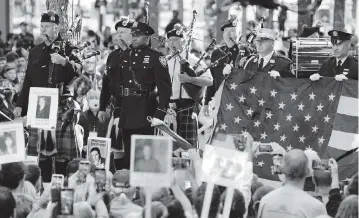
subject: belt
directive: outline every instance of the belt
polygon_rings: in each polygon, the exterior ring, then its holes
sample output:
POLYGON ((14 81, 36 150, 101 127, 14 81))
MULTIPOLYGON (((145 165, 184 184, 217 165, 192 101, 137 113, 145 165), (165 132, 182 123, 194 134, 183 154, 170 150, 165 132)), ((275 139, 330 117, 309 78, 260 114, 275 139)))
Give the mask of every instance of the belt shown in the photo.
POLYGON ((177 108, 177 109, 182 108, 194 106, 197 103, 192 99, 172 99, 171 98, 170 103, 175 103, 177 108))
POLYGON ((156 96, 157 93, 156 92, 154 89, 140 89, 128 88, 124 88, 124 87, 120 85, 119 88, 119 93, 120 97, 137 96, 156 96))

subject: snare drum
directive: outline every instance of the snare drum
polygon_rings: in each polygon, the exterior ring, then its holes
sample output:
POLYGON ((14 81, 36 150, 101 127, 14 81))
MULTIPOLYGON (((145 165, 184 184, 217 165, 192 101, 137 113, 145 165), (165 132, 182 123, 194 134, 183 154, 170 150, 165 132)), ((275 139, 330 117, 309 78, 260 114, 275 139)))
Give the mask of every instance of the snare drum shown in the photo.
POLYGON ((296 38, 291 41, 291 45, 292 49, 291 54, 291 59, 294 64, 294 70, 297 78, 309 78, 309 76, 317 72, 320 68, 323 63, 329 59, 332 55, 332 45, 329 38, 296 38))

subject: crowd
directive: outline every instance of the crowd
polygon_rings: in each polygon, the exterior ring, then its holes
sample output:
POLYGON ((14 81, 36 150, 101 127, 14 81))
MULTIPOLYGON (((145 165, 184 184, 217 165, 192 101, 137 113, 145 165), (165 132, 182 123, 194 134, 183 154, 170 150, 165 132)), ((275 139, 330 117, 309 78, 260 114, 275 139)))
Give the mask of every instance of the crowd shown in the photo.
MULTIPOLYGON (((334 159, 329 160, 330 170, 313 170, 312 161, 320 159, 314 151, 305 151, 294 149, 287 152, 279 148, 274 149, 273 155, 283 155, 280 178, 283 184, 278 188, 264 185, 253 172, 252 163, 253 156, 258 154, 258 148, 249 135, 246 143, 247 161, 247 167, 243 175, 235 179, 237 185, 234 193, 229 217, 233 218, 270 217, 322 217, 351 218, 358 217, 358 173, 344 183, 340 182, 338 176, 338 166, 334 159), (309 192, 309 183, 314 184, 309 192)), ((199 154, 195 149, 190 149, 189 154, 191 163, 188 168, 178 165, 174 166, 173 181, 170 188, 152 188, 152 198, 151 205, 146 205, 146 188, 129 186, 130 172, 126 170, 118 170, 113 175, 108 171, 104 191, 97 189, 101 185, 95 178, 94 172, 95 166, 91 166, 90 170, 86 171, 78 165, 82 159, 73 159, 67 166, 67 170, 64 186, 74 189, 73 202, 73 217, 79 218, 102 217, 144 217, 146 207, 151 206, 151 217, 165 218, 170 217, 197 217, 201 216, 207 184, 201 181, 201 168, 202 160, 199 154)), ((51 190, 52 185, 43 188, 40 168, 36 165, 26 165, 21 162, 2 164, 0 172, 0 205, 1 217, 7 218, 38 217, 56 217, 63 201, 56 199, 54 194, 51 190)), ((227 192, 225 187, 215 186, 213 191, 208 218, 221 217, 227 192)))

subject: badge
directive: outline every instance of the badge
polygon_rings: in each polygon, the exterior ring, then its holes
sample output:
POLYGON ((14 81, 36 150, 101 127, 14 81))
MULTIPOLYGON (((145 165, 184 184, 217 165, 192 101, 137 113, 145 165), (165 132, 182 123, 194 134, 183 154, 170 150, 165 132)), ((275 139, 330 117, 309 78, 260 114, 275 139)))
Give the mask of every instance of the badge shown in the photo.
POLYGON ((235 28, 237 25, 237 19, 233 21, 232 24, 235 28))
POLYGON ((151 59, 149 57, 145 57, 143 63, 149 63, 149 59, 151 59))
POLYGON ((272 64, 276 63, 275 62, 275 60, 271 59, 269 62, 272 64))
POLYGON ((138 22, 134 22, 132 26, 132 28, 137 28, 138 24, 138 22))
POLYGON ((163 65, 161 66, 167 67, 167 60, 165 56, 160 56, 159 58, 159 62, 163 65))
POLYGON ((254 60, 254 62, 255 64, 258 60, 256 57, 254 60))
POLYGON ((123 26, 127 26, 128 22, 127 21, 123 21, 122 24, 123 26))
POLYGON ((50 20, 54 22, 55 20, 55 16, 51 16, 50 19, 50 20))
POLYGON ((349 71, 349 69, 344 69, 343 72, 344 75, 347 75, 349 71))
POLYGON ((337 31, 333 31, 333 36, 337 37, 338 35, 337 31))

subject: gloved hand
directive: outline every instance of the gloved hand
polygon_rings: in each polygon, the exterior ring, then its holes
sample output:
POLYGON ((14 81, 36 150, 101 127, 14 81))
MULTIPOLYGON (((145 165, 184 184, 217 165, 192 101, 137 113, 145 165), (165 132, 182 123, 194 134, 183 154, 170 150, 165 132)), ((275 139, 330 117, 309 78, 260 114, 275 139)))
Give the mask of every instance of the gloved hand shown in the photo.
POLYGON ((232 69, 233 68, 231 64, 228 64, 224 67, 223 71, 223 75, 229 75, 231 73, 232 69))
POLYGON ((269 73, 271 77, 275 78, 280 77, 280 73, 277 71, 270 71, 269 73))
POLYGON ((315 81, 319 80, 322 76, 317 73, 312 75, 308 78, 312 81, 315 81))
POLYGON ((340 75, 336 75, 335 78, 336 81, 341 81, 349 79, 343 74, 338 74, 340 75))

